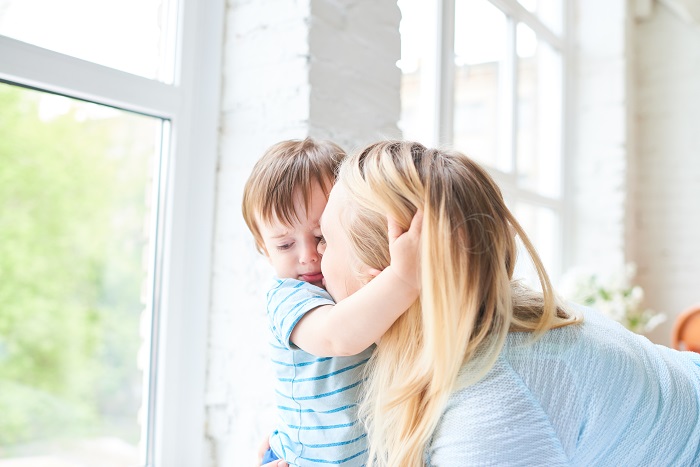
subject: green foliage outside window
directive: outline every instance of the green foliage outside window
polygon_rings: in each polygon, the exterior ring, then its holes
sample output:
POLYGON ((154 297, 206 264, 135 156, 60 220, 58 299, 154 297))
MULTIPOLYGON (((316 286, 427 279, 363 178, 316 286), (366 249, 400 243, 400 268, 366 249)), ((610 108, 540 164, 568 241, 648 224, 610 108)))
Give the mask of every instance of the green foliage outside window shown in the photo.
POLYGON ((21 445, 49 438, 95 435, 107 431, 137 443, 136 412, 140 404, 140 373, 136 367, 136 355, 140 341, 138 321, 141 312, 140 291, 144 275, 141 263, 144 245, 145 190, 149 182, 147 166, 154 153, 136 143, 124 145, 121 141, 138 140, 138 117, 85 119, 78 105, 52 119, 40 119, 41 93, 0 83, 0 415, 0 457, 21 451, 21 445))

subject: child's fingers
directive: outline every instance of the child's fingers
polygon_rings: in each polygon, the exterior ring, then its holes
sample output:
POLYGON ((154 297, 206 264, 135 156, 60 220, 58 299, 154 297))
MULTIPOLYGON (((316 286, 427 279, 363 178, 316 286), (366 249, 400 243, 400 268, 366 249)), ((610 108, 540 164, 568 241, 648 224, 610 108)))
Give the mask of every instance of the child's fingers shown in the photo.
POLYGON ((400 236, 405 232, 394 217, 389 216, 387 217, 388 231, 388 239, 390 244, 392 243, 400 236))
POLYGON ((286 461, 282 460, 274 460, 260 466, 261 467, 288 467, 288 463, 286 461))
POLYGON ((258 451, 258 463, 262 462, 262 458, 263 459, 265 454, 270 447, 269 437, 266 436, 262 442, 259 446, 258 451))
POLYGON ((396 220, 392 216, 387 216, 388 232, 388 237, 390 244, 406 232, 410 232, 416 235, 420 235, 422 227, 423 211, 419 209, 417 210, 412 219, 408 231, 404 230, 396 220))
POLYGON ((420 209, 418 209, 415 214, 413 218, 409 227, 409 232, 412 232, 418 235, 422 232, 423 211, 420 209))

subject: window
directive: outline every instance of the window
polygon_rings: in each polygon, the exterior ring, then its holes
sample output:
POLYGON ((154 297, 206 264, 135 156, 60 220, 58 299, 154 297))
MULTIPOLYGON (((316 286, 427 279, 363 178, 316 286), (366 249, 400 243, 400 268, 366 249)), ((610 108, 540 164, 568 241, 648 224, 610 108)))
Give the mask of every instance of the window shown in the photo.
POLYGON ((172 0, 104 0, 97 2, 89 0, 64 0, 57 2, 46 0, 3 0, 0 4, 0 34, 31 44, 131 73, 172 84, 174 74, 174 45, 177 3, 172 0))
POLYGON ((0 1, 0 168, 0 414, 0 467, 21 458, 22 465, 113 466, 165 466, 198 465, 202 460, 206 336, 218 112, 223 1, 208 2, 206 7, 190 0, 141 0, 94 2, 75 0, 57 3, 47 0, 0 1))
MULTIPOLYGON (((564 124, 567 44, 565 22, 568 2, 564 0, 440 0, 436 2, 423 2, 416 0, 399 0, 402 16, 401 28, 402 54, 398 64, 403 73, 401 94, 402 110, 400 125, 405 137, 431 145, 448 145, 467 154, 488 168, 503 190, 507 201, 535 244, 551 276, 556 280, 562 270, 564 227, 563 152, 566 130, 564 124)), ((519 265, 519 273, 527 279, 534 279, 528 265, 519 265)))
POLYGON ((151 256, 158 236, 148 221, 154 217, 158 203, 146 202, 159 197, 152 189, 157 186, 164 120, 7 84, 0 85, 0 255, 3 280, 0 286, 0 413, 0 441, 3 457, 46 455, 68 457, 90 450, 103 458, 118 455, 125 465, 139 465, 144 423, 136 414, 147 411, 148 392, 144 370, 148 370, 148 338, 153 308, 153 261, 141 261, 151 256), (139 333, 139 322, 144 322, 144 333, 139 333))

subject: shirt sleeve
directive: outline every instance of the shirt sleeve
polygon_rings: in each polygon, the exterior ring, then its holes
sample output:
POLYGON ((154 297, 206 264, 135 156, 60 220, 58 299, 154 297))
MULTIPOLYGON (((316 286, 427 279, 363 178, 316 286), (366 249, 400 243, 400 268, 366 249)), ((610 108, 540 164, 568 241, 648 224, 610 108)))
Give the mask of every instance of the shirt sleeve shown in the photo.
POLYGON ((273 287, 267 293, 267 314, 269 327, 275 340, 282 346, 288 349, 298 349, 289 340, 294 327, 306 313, 320 306, 335 304, 328 292, 321 288, 309 283, 292 279, 281 279, 276 281, 273 287))

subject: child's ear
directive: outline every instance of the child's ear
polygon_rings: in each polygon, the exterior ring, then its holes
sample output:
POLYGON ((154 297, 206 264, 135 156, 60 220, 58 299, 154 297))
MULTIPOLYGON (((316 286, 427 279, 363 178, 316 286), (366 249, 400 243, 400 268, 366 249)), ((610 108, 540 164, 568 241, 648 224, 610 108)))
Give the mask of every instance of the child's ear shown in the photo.
POLYGON ((371 268, 367 270, 367 274, 373 278, 374 278, 380 274, 381 272, 381 270, 373 268, 371 268))
POLYGON ((361 280, 364 286, 365 285, 369 283, 369 282, 375 278, 380 274, 381 270, 373 268, 368 268, 363 271, 361 280))

